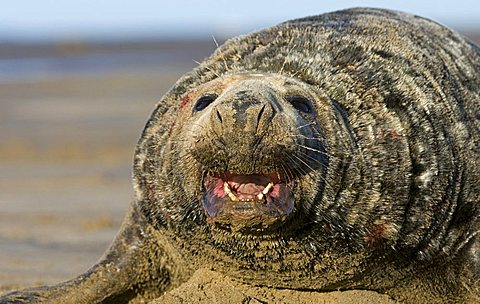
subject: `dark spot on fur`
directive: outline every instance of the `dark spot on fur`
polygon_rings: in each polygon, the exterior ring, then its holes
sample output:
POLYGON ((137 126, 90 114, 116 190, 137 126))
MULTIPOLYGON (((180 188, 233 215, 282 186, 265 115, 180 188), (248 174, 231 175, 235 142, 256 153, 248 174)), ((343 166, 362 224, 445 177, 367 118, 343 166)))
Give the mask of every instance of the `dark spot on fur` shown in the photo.
POLYGON ((386 59, 390 58, 394 56, 393 54, 384 50, 373 50, 374 53, 385 59, 386 59))
POLYGON ((378 224, 374 225, 372 229, 370 230, 368 235, 365 238, 366 244, 370 247, 375 247, 377 246, 386 238, 387 234, 387 225, 384 223, 380 224, 378 224))

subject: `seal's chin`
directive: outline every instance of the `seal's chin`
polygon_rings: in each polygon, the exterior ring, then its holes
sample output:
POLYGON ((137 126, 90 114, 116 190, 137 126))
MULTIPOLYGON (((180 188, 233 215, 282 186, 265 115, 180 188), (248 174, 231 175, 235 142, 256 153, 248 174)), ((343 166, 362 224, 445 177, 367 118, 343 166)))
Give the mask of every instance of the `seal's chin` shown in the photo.
POLYGON ((292 183, 285 183, 277 172, 266 175, 237 175, 226 172, 212 175, 206 175, 204 179, 204 191, 202 199, 203 205, 207 214, 209 223, 214 224, 226 225, 231 228, 239 229, 243 228, 260 229, 264 229, 283 221, 289 216, 293 209, 294 205, 294 198, 292 190, 292 183))

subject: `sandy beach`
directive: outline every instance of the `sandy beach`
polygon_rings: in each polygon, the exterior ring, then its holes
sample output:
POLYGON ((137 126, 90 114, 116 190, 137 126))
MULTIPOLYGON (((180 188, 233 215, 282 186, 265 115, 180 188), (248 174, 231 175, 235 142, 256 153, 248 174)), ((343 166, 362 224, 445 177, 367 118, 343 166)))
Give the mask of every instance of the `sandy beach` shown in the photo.
MULTIPOLYGON (((213 41, 158 46, 152 51, 146 45, 132 50, 127 47, 105 46, 95 49, 94 54, 122 53, 118 60, 137 55, 152 56, 147 59, 129 62, 125 67, 118 63, 105 64, 101 56, 97 58, 106 67, 85 68, 78 56, 84 56, 92 50, 82 45, 68 44, 59 49, 37 51, 45 55, 36 56, 32 50, 24 53, 4 48, 0 52, 0 66, 14 68, 13 60, 41 58, 69 62, 74 66, 55 66, 45 69, 37 68, 30 72, 23 70, 10 73, 4 69, 0 74, 0 293, 21 287, 50 284, 69 279, 85 271, 97 261, 113 239, 132 198, 131 169, 134 149, 144 125, 156 103, 181 75, 192 68, 215 48, 213 41), (152 54, 163 51, 158 57, 152 54), (131 50, 127 57, 125 49, 131 50)), ((206 282, 216 288, 227 290, 233 285, 212 274, 213 279, 206 282)), ((178 292, 165 298, 173 303, 180 298, 178 292)), ((251 294, 266 294, 261 289, 251 294)), ((197 277, 188 284, 198 284, 197 277)), ((322 298, 326 304, 333 298, 322 298)))
POLYGON ((0 284, 5 290, 10 286, 47 284, 64 280, 84 271, 96 262, 114 237, 133 194, 131 183, 131 166, 134 147, 145 122, 155 103, 183 71, 175 73, 149 75, 141 74, 110 74, 97 77, 71 77, 64 79, 37 80, 33 83, 0 84, 2 99, 0 126, 0 206, 0 284))

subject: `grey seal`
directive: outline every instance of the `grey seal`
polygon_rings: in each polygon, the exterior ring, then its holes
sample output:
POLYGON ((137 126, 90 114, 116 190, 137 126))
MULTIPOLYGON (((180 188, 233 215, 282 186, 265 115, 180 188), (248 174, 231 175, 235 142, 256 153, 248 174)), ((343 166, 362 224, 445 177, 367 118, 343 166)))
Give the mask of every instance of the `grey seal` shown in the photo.
POLYGON ((377 291, 403 303, 455 303, 474 302, 479 300, 480 256, 479 243, 480 171, 480 49, 456 33, 434 22, 415 16, 387 10, 356 8, 290 21, 261 31, 229 40, 192 71, 183 76, 161 100, 152 114, 137 145, 134 163, 134 187, 137 194, 118 235, 100 262, 75 279, 53 286, 29 289, 8 294, 1 298, 0 303, 46 302, 105 303, 141 302, 156 298, 186 281, 198 269, 205 267, 227 275, 243 283, 274 288, 324 291, 360 289, 377 291))

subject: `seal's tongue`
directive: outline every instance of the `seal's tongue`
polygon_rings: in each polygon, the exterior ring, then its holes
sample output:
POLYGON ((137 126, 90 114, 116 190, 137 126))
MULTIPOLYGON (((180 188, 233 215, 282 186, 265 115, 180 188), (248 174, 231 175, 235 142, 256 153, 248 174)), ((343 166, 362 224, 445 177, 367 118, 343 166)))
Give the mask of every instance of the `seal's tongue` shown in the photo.
MULTIPOLYGON (((255 184, 257 183, 240 183, 242 184, 234 185, 233 186, 235 189, 235 185, 237 187, 236 192, 240 199, 242 198, 239 196, 255 196, 255 195, 260 193, 265 187, 261 185, 255 184)), ((232 187, 232 184, 229 183, 230 187, 232 187)))
MULTIPOLYGON (((239 201, 246 200, 251 200, 257 198, 260 200, 264 197, 261 195, 262 191, 266 189, 270 183, 273 183, 271 177, 267 176, 259 175, 231 175, 229 176, 225 176, 223 180, 228 185, 224 185, 224 190, 227 194, 231 193, 234 194, 239 201)), ((231 199, 234 196, 229 195, 231 199)))

